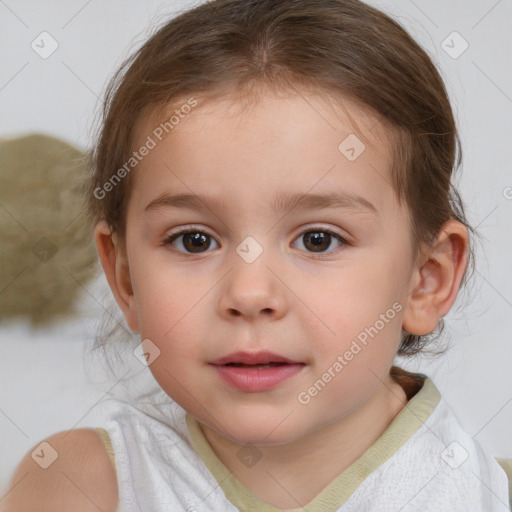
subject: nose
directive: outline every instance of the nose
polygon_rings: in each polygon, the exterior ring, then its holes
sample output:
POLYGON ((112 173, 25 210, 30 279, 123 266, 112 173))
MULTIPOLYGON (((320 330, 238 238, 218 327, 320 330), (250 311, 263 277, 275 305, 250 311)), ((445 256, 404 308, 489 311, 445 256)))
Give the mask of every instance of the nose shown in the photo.
POLYGON ((278 279, 276 271, 267 266, 266 260, 261 258, 249 264, 243 261, 236 263, 223 282, 218 304, 219 314, 225 318, 231 320, 236 317, 243 317, 247 320, 254 321, 259 318, 267 318, 271 320, 278 320, 285 315, 289 304, 285 285, 278 279))

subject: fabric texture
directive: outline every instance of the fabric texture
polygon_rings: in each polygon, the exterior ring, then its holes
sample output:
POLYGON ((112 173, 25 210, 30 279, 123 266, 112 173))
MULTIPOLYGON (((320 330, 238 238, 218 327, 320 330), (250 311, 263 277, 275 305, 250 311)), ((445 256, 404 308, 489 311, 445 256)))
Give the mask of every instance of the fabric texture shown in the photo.
MULTIPOLYGON (((397 416, 378 440, 355 462, 335 479, 309 504, 299 504, 287 512, 371 512, 410 512, 506 512, 510 510, 507 474, 497 461, 464 431, 430 379, 425 377, 423 386, 397 416)), ((117 472, 120 501, 118 512, 162 512, 166 511, 207 512, 253 511, 274 512, 281 510, 261 500, 235 478, 214 453, 203 434, 197 421, 167 397, 167 402, 142 411, 126 403, 117 403, 104 427, 98 427, 117 472)))

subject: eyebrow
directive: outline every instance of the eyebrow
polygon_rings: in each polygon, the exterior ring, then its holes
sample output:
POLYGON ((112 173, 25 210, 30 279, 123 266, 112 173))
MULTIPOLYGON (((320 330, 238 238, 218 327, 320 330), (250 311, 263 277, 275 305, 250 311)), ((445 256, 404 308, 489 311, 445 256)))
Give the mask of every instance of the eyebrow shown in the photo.
MULTIPOLYGON (((368 212, 373 214, 379 217, 379 212, 373 204, 366 199, 358 195, 343 191, 318 194, 280 192, 273 197, 272 206, 278 212, 287 212, 296 208, 301 208, 307 210, 316 210, 332 208, 336 208, 351 209, 361 213, 368 212)), ((217 196, 201 196, 193 194, 171 194, 165 193, 153 200, 145 207, 145 211, 157 210, 168 208, 181 208, 201 210, 210 210, 214 209, 221 210, 226 208, 227 204, 224 199, 217 196)))

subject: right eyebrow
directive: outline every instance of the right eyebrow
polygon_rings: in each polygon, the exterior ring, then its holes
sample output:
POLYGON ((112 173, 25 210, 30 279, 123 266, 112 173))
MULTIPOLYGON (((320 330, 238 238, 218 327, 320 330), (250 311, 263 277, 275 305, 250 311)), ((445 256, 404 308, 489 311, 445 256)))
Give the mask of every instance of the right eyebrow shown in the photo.
POLYGON ((193 194, 172 194, 164 193, 153 200, 145 207, 144 211, 155 210, 169 208, 182 208, 202 210, 208 209, 208 207, 219 210, 220 209, 225 209, 226 204, 220 197, 214 196, 201 196, 193 194))

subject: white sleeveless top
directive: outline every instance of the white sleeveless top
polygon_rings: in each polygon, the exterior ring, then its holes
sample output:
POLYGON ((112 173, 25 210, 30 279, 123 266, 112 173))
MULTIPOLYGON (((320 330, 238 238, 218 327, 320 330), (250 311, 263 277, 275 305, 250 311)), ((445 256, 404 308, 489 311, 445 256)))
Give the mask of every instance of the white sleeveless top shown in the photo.
MULTIPOLYGON (((377 441, 356 461, 336 478, 311 502, 287 512, 368 512, 372 511, 385 512, 505 512, 510 510, 507 474, 492 456, 485 453, 476 441, 464 431, 430 379, 426 378, 422 387, 397 416, 377 441)), ((277 512, 281 510, 261 500, 236 479, 214 453, 196 421, 162 391, 166 405, 146 406, 144 412, 124 402, 116 402, 104 427, 98 427, 116 469, 120 500, 118 512, 254 512, 277 512)))

